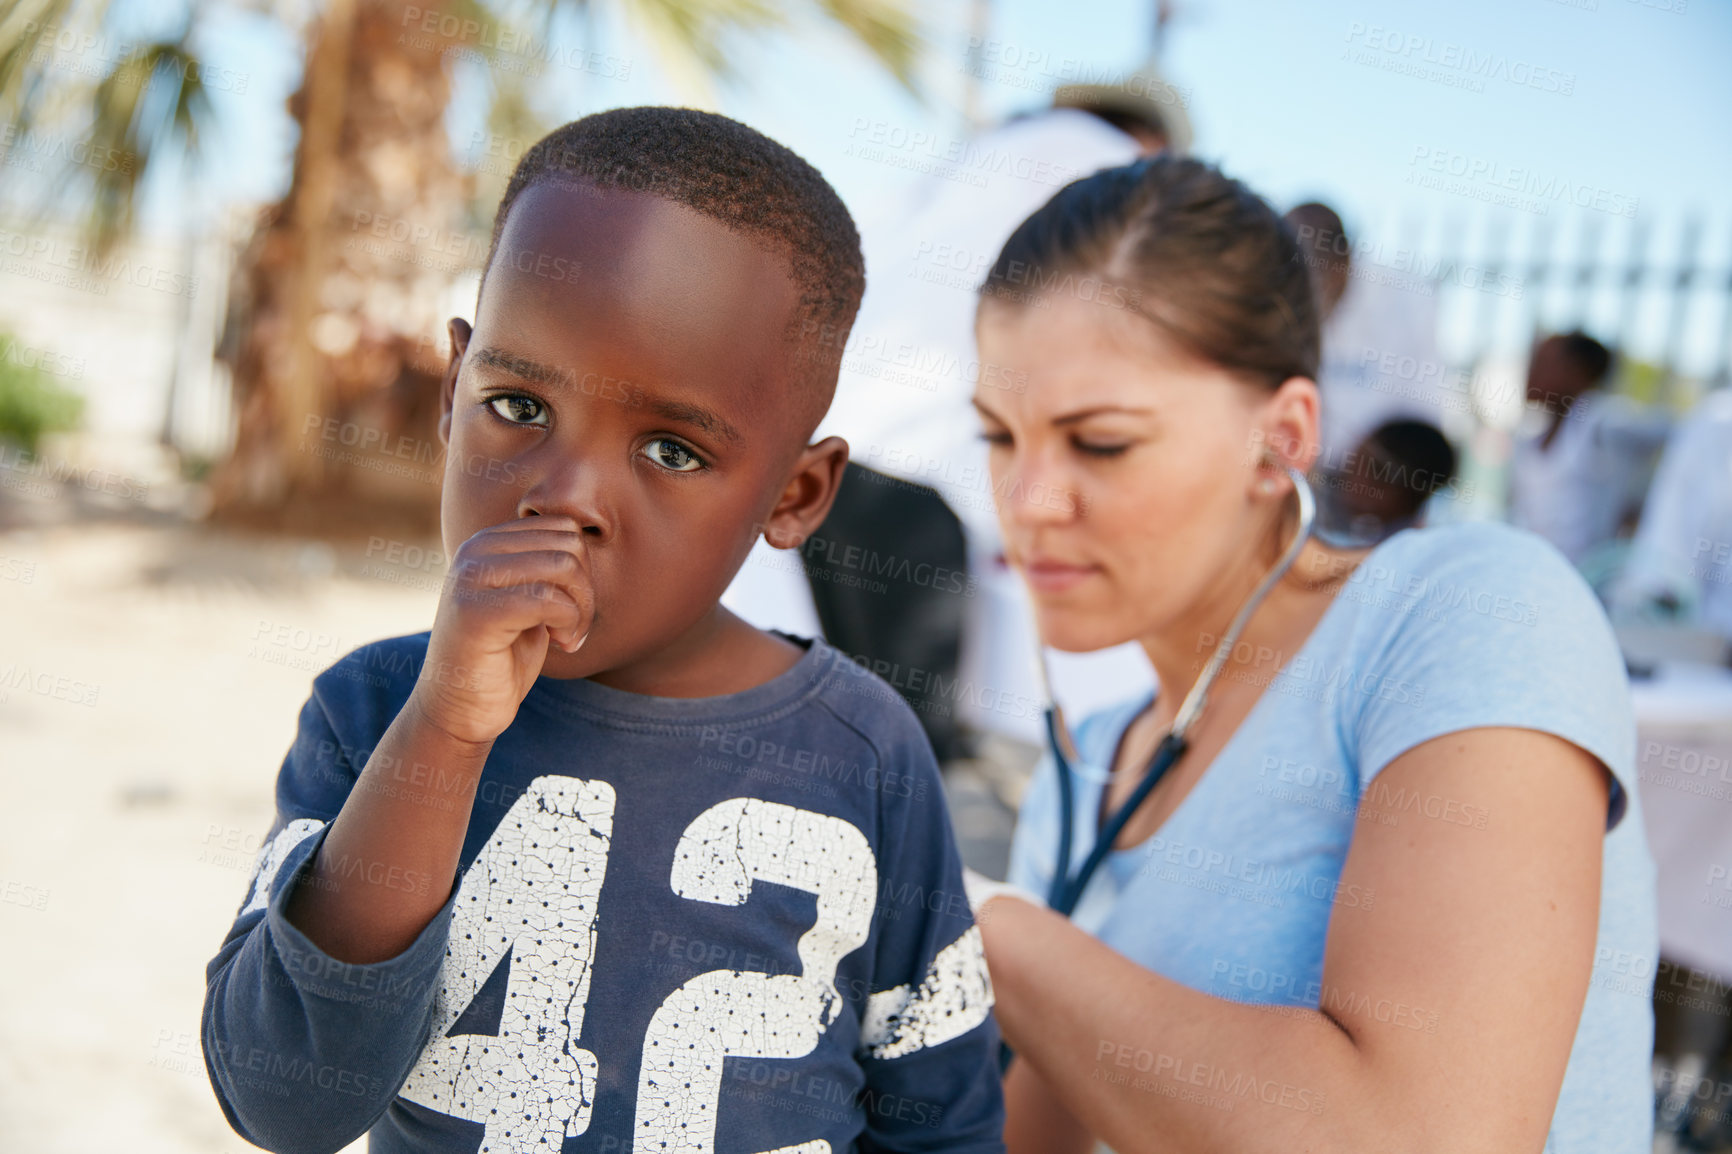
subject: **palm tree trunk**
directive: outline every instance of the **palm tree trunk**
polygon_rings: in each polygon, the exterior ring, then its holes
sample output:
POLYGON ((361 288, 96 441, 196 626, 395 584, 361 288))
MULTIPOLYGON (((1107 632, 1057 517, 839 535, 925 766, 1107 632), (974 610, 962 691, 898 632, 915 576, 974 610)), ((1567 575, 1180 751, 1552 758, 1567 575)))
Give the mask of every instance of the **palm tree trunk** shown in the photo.
POLYGON ((312 38, 302 87, 289 102, 300 128, 291 187, 282 201, 267 210, 239 262, 225 348, 232 367, 238 420, 235 450, 213 477, 214 515, 221 520, 299 531, 374 532, 385 526, 425 532, 436 528, 441 454, 436 440, 437 390, 442 365, 441 306, 450 286, 483 258, 486 243, 461 227, 467 187, 452 159, 444 117, 451 90, 443 52, 462 44, 416 32, 401 5, 379 0, 331 0, 312 38))

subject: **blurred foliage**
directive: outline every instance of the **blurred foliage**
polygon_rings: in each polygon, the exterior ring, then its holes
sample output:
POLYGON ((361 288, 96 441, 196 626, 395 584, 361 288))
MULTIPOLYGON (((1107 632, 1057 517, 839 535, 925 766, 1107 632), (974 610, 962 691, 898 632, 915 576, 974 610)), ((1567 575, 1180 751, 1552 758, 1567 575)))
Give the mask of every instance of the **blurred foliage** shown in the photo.
POLYGON ((194 28, 191 8, 183 28, 174 37, 122 43, 107 33, 106 4, 79 7, 65 0, 0 0, 0 117, 9 127, 0 138, 0 162, 21 150, 23 171, 36 171, 31 151, 65 157, 34 210, 38 221, 69 201, 83 205, 83 234, 98 256, 105 256, 132 232, 138 188, 153 159, 163 153, 176 153, 189 162, 197 157, 199 136, 213 114, 201 77, 205 67, 190 44, 194 28))
POLYGON ((1615 377, 1610 389, 1643 404, 1660 404, 1666 399, 1662 394, 1662 387, 1667 379, 1664 367, 1656 363, 1629 356, 1621 356, 1616 360, 1615 377))
MULTIPOLYGON (((174 35, 124 44, 114 35, 113 0, 0 0, 0 119, 9 129, 0 139, 0 183, 17 183, 15 172, 35 172, 34 164, 10 165, 12 152, 33 147, 95 159, 65 161, 35 209, 38 219, 68 203, 82 204, 84 237, 100 257, 130 235, 145 174, 162 156, 178 154, 184 162, 196 158, 199 139, 213 128, 213 108, 204 83, 207 62, 197 49, 201 18, 215 8, 260 8, 275 15, 309 43, 321 5, 304 6, 248 0, 184 0, 184 22, 174 35)), ((677 83, 704 91, 711 80, 738 81, 728 47, 738 35, 758 36, 790 28, 791 17, 814 13, 845 31, 917 99, 922 98, 915 77, 924 44, 911 0, 638 0, 449 0, 442 8, 493 31, 523 21, 550 35, 559 13, 576 13, 592 28, 596 3, 610 3, 646 36, 677 83)), ((511 131, 544 127, 533 118, 522 80, 496 74, 489 122, 511 131)))
MULTIPOLYGON (((56 382, 52 375, 36 366, 23 363, 11 356, 0 356, 0 439, 13 442, 34 456, 42 438, 47 433, 69 431, 76 428, 82 416, 84 402, 81 396, 56 382)), ((0 348, 13 349, 19 346, 8 334, 0 333, 0 348)))

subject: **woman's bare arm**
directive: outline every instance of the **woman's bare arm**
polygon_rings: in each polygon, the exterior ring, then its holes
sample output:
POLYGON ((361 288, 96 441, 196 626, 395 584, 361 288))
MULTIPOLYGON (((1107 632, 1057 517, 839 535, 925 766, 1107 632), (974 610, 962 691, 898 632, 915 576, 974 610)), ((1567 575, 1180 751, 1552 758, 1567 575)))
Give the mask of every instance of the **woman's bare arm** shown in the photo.
POLYGON ((1026 1061, 1014 1061, 1003 1080, 1006 1115, 1004 1135, 1008 1154, 1090 1154, 1096 1144, 1092 1134, 1057 1098, 1041 1076, 1026 1061))
POLYGON ((1339 884, 1326 947, 1321 1010, 1275 1010, 1216 999, 1145 970, 1049 911, 1009 897, 987 902, 981 922, 1005 1037, 1066 1110, 1119 1153, 1264 1149, 1382 1151, 1399 1134, 1403 1151, 1465 1150, 1540 1151, 1549 1126, 1590 979, 1599 915, 1600 865, 1608 798, 1608 775, 1594 758, 1561 738, 1522 728, 1481 728, 1447 735, 1415 747, 1386 767, 1366 801, 1339 884), (1464 805, 1485 812, 1484 829, 1447 818, 1464 805), (1444 804, 1414 808, 1388 802, 1417 794, 1444 804), (1381 806, 1393 824, 1374 819, 1381 806))

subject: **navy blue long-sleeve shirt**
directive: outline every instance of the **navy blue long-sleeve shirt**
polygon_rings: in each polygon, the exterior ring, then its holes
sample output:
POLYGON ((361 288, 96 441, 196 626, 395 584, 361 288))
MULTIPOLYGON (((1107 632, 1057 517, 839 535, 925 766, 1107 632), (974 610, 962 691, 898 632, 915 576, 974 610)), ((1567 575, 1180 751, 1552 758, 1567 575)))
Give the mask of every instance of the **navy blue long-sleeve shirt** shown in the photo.
MULTIPOLYGON (((208 1071, 227 1118, 241 1136, 279 1154, 332 1152, 368 1132, 370 1151, 626 1151, 817 1154, 863 1151, 1002 1151, 1002 1108, 991 992, 931 752, 911 712, 889 687, 819 641, 786 674, 737 695, 696 699, 649 698, 582 680, 538 679, 484 766, 451 897, 408 949, 378 964, 346 964, 329 957, 288 922, 283 912, 378 741, 414 688, 429 636, 423 633, 365 645, 317 676, 277 782, 277 815, 241 911, 209 970, 202 1034, 208 1071)), ((389 765, 368 784, 432 804, 438 767, 389 765)), ((424 891, 433 881, 374 860, 325 864, 391 888, 424 891)))

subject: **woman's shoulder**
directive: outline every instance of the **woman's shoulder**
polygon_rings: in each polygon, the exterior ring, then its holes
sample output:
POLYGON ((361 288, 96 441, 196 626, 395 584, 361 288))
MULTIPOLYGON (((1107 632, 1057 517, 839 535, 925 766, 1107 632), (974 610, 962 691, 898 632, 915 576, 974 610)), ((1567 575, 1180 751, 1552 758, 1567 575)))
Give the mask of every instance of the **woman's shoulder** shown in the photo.
POLYGON ((1400 531, 1371 552, 1349 579, 1347 589, 1357 588, 1355 599, 1368 606, 1387 608, 1393 604, 1405 617, 1420 622, 1454 622, 1476 618, 1540 627, 1548 632, 1553 628, 1607 630, 1604 613, 1587 582, 1560 551, 1535 533, 1499 522, 1477 521, 1400 531))
MULTIPOLYGON (((1530 532, 1498 523, 1478 522, 1407 531, 1392 538, 1360 563, 1365 578, 1355 594, 1352 581, 1341 593, 1361 601, 1355 642, 1380 688, 1392 680, 1408 692, 1400 708, 1376 695, 1358 697, 1353 729, 1361 741, 1361 774, 1368 779, 1395 755, 1424 739, 1460 729, 1488 726, 1535 729, 1556 734, 1596 755, 1625 787, 1630 787, 1634 761, 1634 721, 1622 656, 1607 616, 1586 582, 1556 548, 1530 532)), ((1613 796, 1613 820, 1622 815, 1622 798, 1613 796)))

